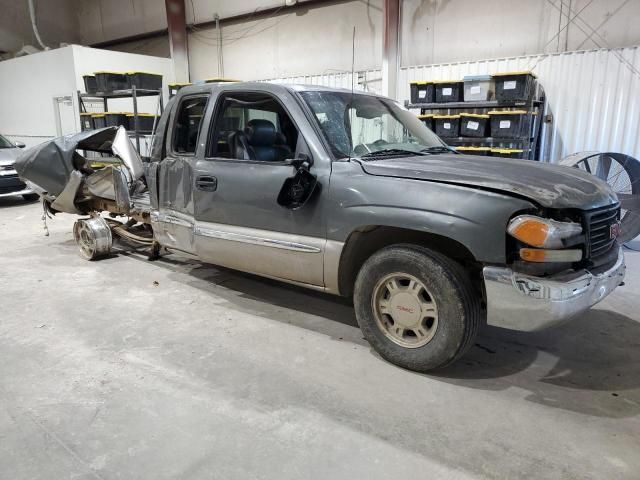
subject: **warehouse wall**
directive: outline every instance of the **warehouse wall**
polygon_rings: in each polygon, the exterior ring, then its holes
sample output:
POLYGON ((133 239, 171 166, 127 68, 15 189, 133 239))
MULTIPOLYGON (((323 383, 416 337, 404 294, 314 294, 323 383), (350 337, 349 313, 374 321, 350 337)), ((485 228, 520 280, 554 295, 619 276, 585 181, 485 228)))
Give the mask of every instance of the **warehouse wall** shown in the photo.
MULTIPOLYGON (((78 24, 78 18, 75 8, 76 0, 36 0, 36 19, 41 38, 47 46, 56 47, 62 42, 71 43, 80 41, 77 28, 78 24)), ((39 47, 32 30, 27 0, 2 0, 0 4, 0 51, 9 52, 14 52, 26 45, 31 45, 39 47)))
MULTIPOLYGON (((640 159, 640 61, 640 46, 621 49, 604 49, 540 55, 511 57, 488 60, 406 67, 401 68, 399 79, 400 90, 399 101, 409 100, 409 82, 413 80, 433 80, 449 78, 461 78, 465 75, 489 74, 501 72, 531 70, 537 75, 547 97, 547 114, 551 115, 552 122, 545 125, 542 141, 544 147, 541 159, 553 163, 576 151, 607 151, 622 152, 640 159)), ((270 80, 276 83, 304 83, 346 88, 351 87, 351 73, 328 73, 323 75, 310 75, 278 78, 270 80)), ((379 93, 381 89, 380 70, 356 72, 355 88, 379 93)))
POLYGON ((53 105, 53 97, 60 95, 71 95, 75 89, 74 64, 72 46, 43 52, 0 62, 0 103, 2 110, 0 117, 0 132, 14 141, 21 141, 31 146, 54 137, 56 133, 56 121, 53 105), (47 81, 43 82, 44 77, 47 81))
MULTIPOLYGON (((112 52, 73 45, 0 62, 0 104, 2 108, 0 118, 0 133, 15 141, 23 141, 30 147, 57 135, 56 112, 53 99, 60 96, 69 96, 69 101, 61 105, 60 116, 62 133, 72 133, 79 129, 78 107, 76 95, 77 90, 84 90, 82 75, 99 70, 125 71, 132 70, 143 70, 157 72, 163 74, 165 89, 165 105, 168 95, 166 84, 174 80, 172 63, 169 59, 112 52)), ((157 108, 157 97, 140 98, 138 106, 141 113, 155 113, 157 108)), ((109 101, 110 111, 132 111, 132 99, 113 99, 109 101)), ((86 106, 89 111, 103 111, 102 100, 92 102, 87 100, 86 106)))
POLYGON ((565 51, 631 46, 640 44, 640 31, 637 27, 637 20, 640 16, 640 2, 635 0, 516 0, 403 0, 403 44, 402 53, 403 65, 409 65, 452 62, 565 51), (566 27, 569 13, 568 5, 571 5, 573 23, 566 27))
MULTIPOLYGON (((165 13, 165 0, 77 0, 77 9, 80 22, 80 36, 83 44, 96 43, 161 30, 167 28, 165 13)), ((213 20, 216 13, 222 18, 226 18, 239 15, 250 14, 258 9, 264 9, 282 6, 284 2, 279 0, 244 0, 240 1, 218 0, 185 0, 187 23, 199 23, 213 20)))
MULTIPOLYGON (((356 27, 355 69, 367 69, 378 64, 382 54, 382 20, 380 0, 367 2, 327 2, 331 5, 313 4, 302 10, 286 10, 266 18, 239 22, 224 26, 222 30, 223 40, 224 76, 249 80, 311 72, 340 71, 351 71, 353 26, 356 27)), ((218 76, 222 73, 217 69, 217 34, 213 28, 189 34, 189 50, 191 77, 197 79, 218 76)))
MULTIPOLYGON (((640 31, 635 24, 640 15, 640 0, 571 0, 574 22, 566 29, 569 0, 544 0, 403 0, 402 65, 411 65, 462 61, 596 48, 622 47, 640 44, 640 31)), ((356 70, 380 68, 382 24, 382 0, 312 2, 293 9, 283 8, 275 15, 262 16, 256 13, 251 18, 223 26, 224 75, 248 80, 351 69, 351 36, 353 25, 357 29, 356 70)), ((82 42, 89 43, 166 28, 163 0, 85 0, 79 5, 82 42)), ((195 0, 186 2, 188 23, 210 21, 216 12, 223 18, 253 11, 256 7, 267 8, 283 5, 283 0, 247 0, 239 2, 216 0, 195 0)), ((217 64, 217 33, 214 28, 206 28, 189 35, 190 62, 193 80, 219 75, 217 64)), ((156 43, 145 40, 109 48, 152 54, 168 53, 168 42, 163 38, 156 43)))

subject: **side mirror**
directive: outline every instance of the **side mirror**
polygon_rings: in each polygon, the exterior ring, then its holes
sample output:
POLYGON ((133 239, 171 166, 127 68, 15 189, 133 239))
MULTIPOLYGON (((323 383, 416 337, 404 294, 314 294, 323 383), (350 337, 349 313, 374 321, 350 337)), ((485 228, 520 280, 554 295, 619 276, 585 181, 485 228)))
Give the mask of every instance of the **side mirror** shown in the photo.
POLYGON ((296 168, 296 172, 293 176, 286 179, 277 198, 277 203, 282 206, 294 210, 299 209, 309 200, 316 188, 317 184, 317 178, 309 170, 313 162, 312 158, 302 154, 300 157, 285 161, 296 168))
POLYGON ((26 147, 25 143, 17 141, 16 140, 15 145, 18 148, 24 148, 26 147))
POLYGON ((291 165, 297 169, 303 168, 308 171, 313 164, 313 159, 307 155, 301 153, 297 158, 291 159, 286 159, 284 163, 291 165))

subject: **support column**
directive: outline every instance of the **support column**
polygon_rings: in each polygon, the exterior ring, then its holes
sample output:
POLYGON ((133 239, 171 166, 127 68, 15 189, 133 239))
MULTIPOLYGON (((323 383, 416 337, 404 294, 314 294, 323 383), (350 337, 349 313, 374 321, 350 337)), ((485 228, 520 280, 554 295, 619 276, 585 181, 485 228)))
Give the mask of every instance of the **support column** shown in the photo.
POLYGON ((189 68, 187 44, 186 17, 184 0, 165 0, 166 12, 170 46, 170 52, 174 67, 175 79, 178 82, 189 82, 189 68))
POLYGON ((397 99, 398 93, 397 85, 400 63, 400 32, 401 10, 401 0, 384 0, 383 11, 383 21, 384 25, 383 34, 382 65, 382 94, 393 99, 397 99))

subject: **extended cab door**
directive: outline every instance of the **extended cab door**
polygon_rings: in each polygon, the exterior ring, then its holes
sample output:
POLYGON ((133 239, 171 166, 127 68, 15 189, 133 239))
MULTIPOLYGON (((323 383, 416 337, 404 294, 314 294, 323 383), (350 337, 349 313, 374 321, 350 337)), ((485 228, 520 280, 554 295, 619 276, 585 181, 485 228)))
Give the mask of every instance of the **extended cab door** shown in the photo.
POLYGON ((207 137, 205 154, 195 162, 194 183, 195 248, 199 257, 208 262, 258 274, 321 287, 323 283, 323 260, 326 238, 325 192, 328 186, 331 165, 296 98, 286 89, 267 85, 253 86, 248 90, 240 85, 222 87, 208 111, 204 126, 207 137), (277 203, 278 197, 285 181, 296 173, 297 169, 289 161, 304 156, 314 162, 309 171, 317 178, 318 184, 307 202, 297 210, 277 203))
POLYGON ((187 253, 194 254, 195 248, 193 235, 195 226, 193 192, 193 171, 196 161, 202 122, 210 95, 209 91, 179 96, 168 120, 169 124, 165 131, 164 156, 158 167, 159 172, 156 176, 158 184, 158 213, 154 228, 155 234, 162 245, 187 253))

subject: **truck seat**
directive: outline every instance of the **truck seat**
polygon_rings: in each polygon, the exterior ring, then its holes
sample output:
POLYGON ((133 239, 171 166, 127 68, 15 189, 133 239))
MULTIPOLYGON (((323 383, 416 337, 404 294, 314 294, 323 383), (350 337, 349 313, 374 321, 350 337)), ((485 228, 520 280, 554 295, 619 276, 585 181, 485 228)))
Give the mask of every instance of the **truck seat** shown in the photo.
POLYGON ((247 159, 263 161, 282 161, 293 153, 290 148, 283 139, 283 135, 277 132, 272 122, 262 119, 255 119, 248 122, 244 131, 236 131, 229 136, 229 140, 230 151, 234 158, 247 159))

